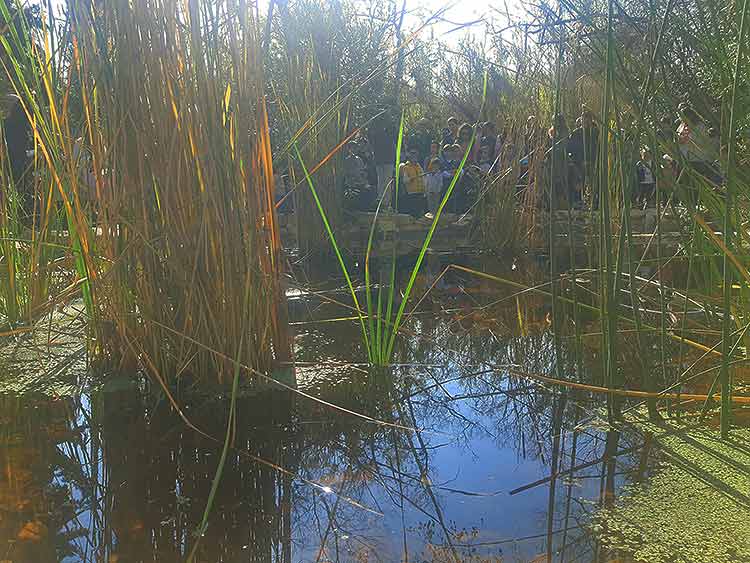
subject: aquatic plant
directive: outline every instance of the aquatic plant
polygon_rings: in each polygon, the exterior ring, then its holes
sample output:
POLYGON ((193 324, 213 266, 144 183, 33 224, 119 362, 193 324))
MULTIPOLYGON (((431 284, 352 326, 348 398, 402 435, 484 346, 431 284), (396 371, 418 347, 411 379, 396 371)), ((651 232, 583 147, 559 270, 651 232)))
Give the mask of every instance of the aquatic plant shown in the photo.
MULTIPOLYGON (((127 365, 137 358, 161 383, 187 372, 195 375, 213 373, 220 380, 233 371, 218 353, 235 358, 242 337, 241 363, 266 369, 275 360, 289 358, 280 276, 282 269, 281 246, 274 204, 274 183, 260 35, 252 10, 241 0, 216 3, 165 1, 107 4, 85 0, 69 0, 64 25, 44 29, 38 46, 23 19, 0 38, 5 54, 3 70, 31 124, 35 150, 31 189, 34 203, 29 235, 20 236, 17 217, 19 188, 4 182, 2 205, 13 212, 3 213, 3 255, 16 285, 3 286, 5 316, 24 317, 46 298, 52 267, 63 273, 52 250, 71 258, 75 274, 69 284, 83 296, 96 344, 96 357, 112 365, 127 365), (19 289, 21 281, 41 288, 33 293, 19 289), (255 296, 243 310, 244 294, 255 296), (58 208, 63 222, 56 221, 58 208)), ((0 4, 4 21, 11 21, 10 2, 0 4)))
POLYGON ((4 29, 0 35, 0 82, 4 99, 4 135, 0 158, 0 292, 0 333, 14 334, 22 324, 27 327, 60 302, 82 293, 89 312, 94 313, 90 274, 88 220, 84 211, 84 194, 79 191, 77 168, 79 159, 70 137, 70 123, 63 118, 69 99, 69 92, 60 91, 53 71, 56 54, 50 50, 49 30, 41 26, 37 12, 6 1, 0 3, 0 20, 4 29), (32 146, 36 149, 32 159, 25 152, 32 146))
POLYGON ((85 91, 98 93, 85 117, 96 169, 104 172, 96 179, 103 235, 102 251, 113 265, 106 273, 111 283, 103 309, 115 326, 114 350, 136 346, 159 372, 177 374, 186 369, 195 373, 216 372, 219 378, 235 370, 208 350, 216 350, 249 366, 268 367, 273 359, 289 359, 279 274, 282 270, 281 246, 274 204, 274 183, 268 115, 265 102, 260 31, 253 13, 242 0, 215 3, 150 2, 110 9, 86 3, 76 7, 75 32, 80 34, 79 76, 85 91), (104 57, 100 50, 102 44, 111 46, 104 57), (190 340, 200 342, 205 348, 196 348, 190 340), (151 41, 138 41, 135 37, 150 37, 151 41))
POLYGON ((665 452, 666 459, 646 483, 635 481, 628 484, 622 496, 613 506, 597 513, 592 523, 593 531, 607 549, 639 560, 657 563, 664 561, 704 562, 726 560, 740 561, 750 557, 750 548, 746 540, 749 532, 747 521, 748 478, 742 468, 747 466, 748 452, 740 445, 747 440, 748 432, 745 428, 737 431, 735 444, 719 440, 720 433, 713 429, 695 429, 672 422, 665 426, 637 423, 643 431, 653 433, 665 452))
MULTIPOLYGON (((375 282, 371 279, 370 259, 378 223, 378 217, 386 197, 396 202, 394 212, 398 212, 398 200, 400 175, 397 171, 392 182, 392 194, 390 184, 381 198, 371 225, 366 253, 364 259, 366 303, 366 311, 361 307, 349 272, 322 203, 311 176, 299 151, 295 146, 299 162, 314 200, 352 298, 370 364, 378 366, 386 366, 390 365, 398 332, 404 319, 407 304, 414 288, 415 282, 441 217, 463 171, 476 139, 476 128, 474 128, 471 139, 434 215, 400 298, 400 302, 394 311, 396 291, 396 250, 393 246, 389 269, 389 279, 384 279, 381 273, 375 298, 375 282)), ((396 144, 394 170, 398 171, 404 136, 404 116, 402 112, 396 144)), ((485 77, 483 100, 486 94, 486 75, 485 77)))

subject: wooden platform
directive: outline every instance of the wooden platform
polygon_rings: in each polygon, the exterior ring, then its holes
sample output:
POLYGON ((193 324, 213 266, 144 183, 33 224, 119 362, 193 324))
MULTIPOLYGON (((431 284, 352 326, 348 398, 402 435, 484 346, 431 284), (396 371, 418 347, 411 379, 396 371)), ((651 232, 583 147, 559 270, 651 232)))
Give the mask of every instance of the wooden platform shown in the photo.
MULTIPOLYGON (((395 247, 397 255, 405 255, 419 251, 430 229, 431 221, 425 218, 417 219, 408 215, 383 212, 378 214, 372 256, 390 256, 395 247)), ((582 210, 558 211, 554 213, 556 246, 568 248, 571 244, 582 249, 599 244, 600 234, 598 211, 582 210)), ((443 213, 435 231, 429 248, 436 253, 459 253, 482 249, 481 233, 472 233, 472 217, 443 213)), ((375 213, 350 213, 335 234, 341 248, 356 256, 364 256, 375 213)), ((644 210, 630 210, 631 240, 635 246, 655 248, 658 219, 656 208, 651 208, 644 210)), ((690 234, 690 218, 671 212, 662 215, 660 229, 662 248, 673 250, 688 241, 690 234)), ((532 236, 519 235, 521 240, 526 240, 526 249, 541 252, 548 252, 550 213, 539 211, 537 217, 537 226, 532 236)), ((282 238, 287 248, 293 248, 298 243, 293 216, 287 216, 282 229, 282 238)), ((622 216, 613 216, 611 233, 616 237, 621 229, 622 216)), ((720 234, 718 225, 710 225, 714 232, 720 234)))
MULTIPOLYGON (((432 220, 425 218, 417 218, 404 214, 382 212, 378 214, 371 256, 390 256, 395 248, 396 254, 400 256, 419 252, 428 234, 432 220)), ((432 252, 463 252, 476 248, 470 243, 469 234, 472 217, 467 216, 461 220, 461 215, 443 213, 435 230, 430 246, 432 252)), ((347 215, 346 219, 334 234, 340 247, 353 255, 361 256, 365 254, 373 222, 376 218, 374 213, 353 213, 347 215)), ((296 246, 297 237, 294 220, 288 220, 282 230, 282 239, 286 248, 296 246)))
MULTIPOLYGON (((583 247, 597 243, 600 238, 600 230, 598 212, 589 210, 568 210, 555 212, 555 229, 557 244, 568 245, 572 243, 577 247, 583 247)), ((650 208, 645 210, 631 210, 630 214, 631 238, 635 246, 657 245, 656 237, 658 222, 658 217, 656 208, 650 208)), ((662 215, 660 227, 661 242, 664 247, 675 248, 686 239, 687 234, 683 227, 685 219, 670 213, 662 215)), ((613 218, 611 232, 615 235, 620 235, 622 218, 620 215, 613 218)), ((548 236, 545 236, 543 246, 547 244, 548 236)))

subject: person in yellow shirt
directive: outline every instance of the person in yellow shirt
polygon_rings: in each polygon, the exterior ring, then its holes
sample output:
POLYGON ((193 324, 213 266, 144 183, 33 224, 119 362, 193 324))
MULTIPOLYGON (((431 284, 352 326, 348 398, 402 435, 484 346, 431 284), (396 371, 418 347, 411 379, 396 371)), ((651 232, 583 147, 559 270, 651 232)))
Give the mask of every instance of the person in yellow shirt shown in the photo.
POLYGON ((419 164, 418 153, 416 149, 410 147, 407 151, 407 160, 399 165, 400 184, 398 198, 398 209, 400 213, 406 213, 418 218, 423 217, 426 210, 425 179, 425 175, 421 165, 419 164))

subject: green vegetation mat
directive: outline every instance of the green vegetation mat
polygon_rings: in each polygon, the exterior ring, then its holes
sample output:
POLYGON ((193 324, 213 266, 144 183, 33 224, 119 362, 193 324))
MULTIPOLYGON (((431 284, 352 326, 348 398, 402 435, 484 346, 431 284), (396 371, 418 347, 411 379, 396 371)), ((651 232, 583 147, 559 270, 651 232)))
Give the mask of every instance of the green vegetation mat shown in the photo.
POLYGON ((601 510, 594 521, 594 527, 605 549, 617 550, 643 562, 698 563, 750 562, 750 429, 734 429, 729 441, 720 441, 718 429, 677 423, 670 421, 660 425, 638 423, 644 431, 653 433, 662 462, 652 477, 645 482, 627 485, 623 493, 612 508, 601 510))
POLYGON ((53 313, 48 317, 37 324, 32 332, 17 337, 0 340, 0 394, 19 394, 33 392, 55 397, 75 395, 79 392, 88 370, 85 334, 85 321, 80 312, 81 304, 78 302, 53 313))

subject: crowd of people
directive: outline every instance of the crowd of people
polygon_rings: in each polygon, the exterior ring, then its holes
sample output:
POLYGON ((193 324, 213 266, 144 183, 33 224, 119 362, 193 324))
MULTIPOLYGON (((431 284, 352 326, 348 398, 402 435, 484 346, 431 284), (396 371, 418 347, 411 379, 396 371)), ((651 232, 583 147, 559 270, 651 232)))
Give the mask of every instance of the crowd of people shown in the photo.
POLYGON ((451 116, 437 138, 433 135, 434 128, 428 120, 421 118, 404 138, 401 162, 395 167, 395 146, 399 130, 389 115, 385 114, 366 131, 361 131, 353 141, 348 144, 344 161, 344 198, 347 209, 358 211, 372 211, 380 205, 381 209, 394 210, 420 218, 431 218, 450 187, 464 157, 466 161, 454 185, 447 211, 459 214, 468 212, 477 195, 482 179, 490 174, 497 161, 503 138, 498 135, 495 124, 490 122, 479 124, 475 142, 468 151, 474 132, 474 127, 467 123, 460 124, 457 118, 451 116), (395 189, 396 173, 399 187, 395 189))
MULTIPOLYGON (((447 191, 453 186, 445 211, 464 216, 481 202, 480 190, 485 180, 507 169, 512 161, 518 165, 518 191, 537 183, 550 197, 537 198, 543 206, 552 201, 556 208, 598 207, 598 190, 592 189, 600 158, 600 128, 591 112, 584 106, 571 132, 563 115, 556 116, 546 131, 533 115, 527 118, 523 134, 511 136, 490 121, 475 126, 450 116, 442 128, 427 119, 419 119, 404 136, 400 162, 396 167, 395 158, 399 127, 392 111, 385 110, 366 129, 362 129, 344 149, 343 198, 345 207, 351 211, 395 210, 419 218, 432 219, 447 191)), ((685 167, 708 184, 717 188, 722 185, 719 134, 691 106, 679 104, 677 120, 665 116, 657 123, 654 150, 643 145, 634 169, 631 195, 633 207, 643 208, 655 203, 657 181, 676 200, 677 196, 671 189, 685 167)), ((31 148, 30 125, 16 97, 8 97, 3 127, 10 165, 6 171, 15 184, 29 215, 33 206, 30 176, 31 148)), ((698 191, 695 181, 680 182, 685 205, 696 205, 698 191)), ((283 198, 281 212, 292 211, 285 189, 278 189, 283 198)), ((92 184, 89 161, 80 164, 86 172, 85 183, 92 184)), ((76 140, 76 162, 83 152, 76 140)), ((632 134, 632 127, 622 135, 632 134)))
MULTIPOLYGON (((719 162, 720 154, 719 136, 694 109, 685 103, 678 105, 678 117, 673 121, 666 116, 657 124, 654 149, 647 145, 640 146, 639 159, 635 164, 634 180, 630 194, 633 207, 642 209, 655 204, 657 179, 661 184, 665 195, 669 194, 676 201, 680 198, 674 191, 675 183, 683 169, 687 168, 708 185, 717 188, 723 183, 719 162), (662 154, 660 159, 654 159, 655 150, 662 154)), ((547 143, 544 158, 545 170, 549 177, 557 207, 582 207, 585 203, 584 193, 593 183, 594 175, 598 173, 599 148, 600 132, 592 113, 584 107, 573 131, 569 133, 563 118, 559 117, 547 132, 547 143)), ((696 183, 687 179, 682 183, 685 205, 696 205, 698 191, 696 183)), ((588 200, 594 208, 598 207, 598 191, 591 190, 588 200)), ((633 132, 623 130, 622 134, 626 137, 633 132)))
MULTIPOLYGON (((490 121, 477 125, 475 142, 467 152, 475 131, 472 125, 451 116, 440 131, 427 119, 420 119, 404 137, 401 161, 396 168, 394 161, 398 127, 387 111, 366 130, 362 130, 345 148, 343 185, 345 206, 351 211, 374 211, 377 207, 431 220, 466 155, 466 161, 455 183, 446 211, 465 215, 476 204, 482 181, 500 170, 500 154, 517 155, 519 173, 518 188, 523 189, 535 181, 552 191, 552 198, 539 198, 545 204, 552 200, 556 208, 598 207, 598 191, 591 188, 598 173, 600 130, 592 112, 584 106, 573 130, 569 130, 565 118, 559 114, 544 134, 540 134, 540 127, 534 115, 526 120, 522 150, 512 151, 503 145, 514 141, 490 121), (531 175, 532 162, 540 163, 543 176, 531 175), (394 179, 399 178, 397 196, 394 179)), ((714 186, 721 186, 722 180, 719 165, 719 137, 689 105, 680 104, 678 120, 662 119, 658 125, 657 146, 662 156, 656 160, 650 146, 642 146, 633 174, 631 196, 633 207, 642 208, 655 204, 657 178, 667 190, 673 185, 683 166, 687 166, 714 186)), ((685 204, 694 204, 694 196, 688 195, 685 204)))

